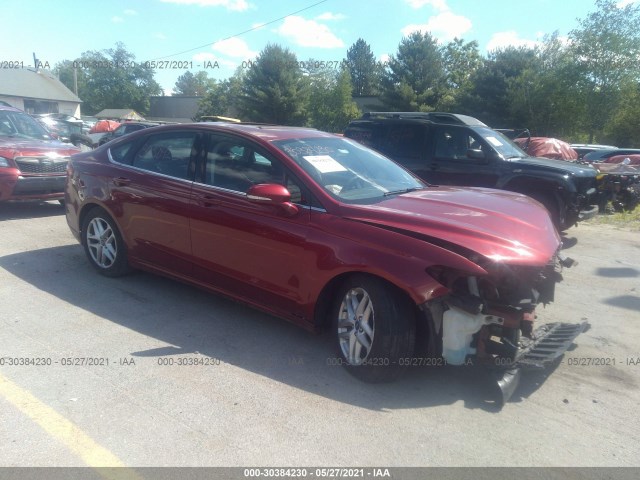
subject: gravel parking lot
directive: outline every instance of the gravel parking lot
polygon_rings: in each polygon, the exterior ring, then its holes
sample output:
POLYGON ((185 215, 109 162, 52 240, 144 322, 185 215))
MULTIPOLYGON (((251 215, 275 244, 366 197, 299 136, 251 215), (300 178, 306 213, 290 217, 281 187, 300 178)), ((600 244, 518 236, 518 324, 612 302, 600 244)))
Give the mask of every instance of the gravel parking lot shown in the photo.
POLYGON ((470 367, 416 368, 396 384, 368 385, 354 380, 341 367, 328 365, 327 359, 333 356, 329 335, 315 336, 283 321, 179 283, 141 272, 121 279, 102 278, 92 270, 67 227, 61 206, 52 203, 0 204, 1 241, 0 248, 0 392, 0 466, 311 466, 640 466, 640 347, 640 232, 608 225, 581 225, 570 230, 565 252, 579 263, 564 273, 564 282, 558 286, 555 303, 539 310, 539 322, 589 320, 591 329, 577 338, 577 345, 549 375, 527 374, 510 403, 500 410, 494 403, 489 381, 470 367), (39 365, 11 365, 10 358, 41 359, 39 365))

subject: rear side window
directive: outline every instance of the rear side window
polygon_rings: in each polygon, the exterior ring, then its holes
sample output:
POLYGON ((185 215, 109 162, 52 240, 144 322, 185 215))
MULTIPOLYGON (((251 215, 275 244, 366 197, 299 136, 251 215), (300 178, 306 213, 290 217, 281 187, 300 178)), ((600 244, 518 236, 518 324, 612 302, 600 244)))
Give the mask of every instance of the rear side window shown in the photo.
POLYGON ((426 132, 426 127, 418 124, 402 124, 400 123, 387 125, 386 134, 380 143, 379 150, 393 159, 401 163, 406 163, 414 161, 419 161, 423 156, 424 145, 426 132))
POLYGON ((133 167, 177 178, 188 179, 191 177, 189 169, 191 163, 191 159, 198 147, 197 139, 200 135, 196 132, 191 131, 187 132, 171 132, 158 134, 149 136, 139 149, 135 153, 132 163, 133 167))
POLYGON ((381 126, 373 124, 357 124, 349 127, 345 132, 345 136, 371 148, 377 148, 381 136, 382 130, 381 126))
POLYGON ((118 163, 130 163, 126 161, 127 154, 130 150, 134 142, 128 142, 116 146, 111 148, 109 151, 112 160, 118 163))

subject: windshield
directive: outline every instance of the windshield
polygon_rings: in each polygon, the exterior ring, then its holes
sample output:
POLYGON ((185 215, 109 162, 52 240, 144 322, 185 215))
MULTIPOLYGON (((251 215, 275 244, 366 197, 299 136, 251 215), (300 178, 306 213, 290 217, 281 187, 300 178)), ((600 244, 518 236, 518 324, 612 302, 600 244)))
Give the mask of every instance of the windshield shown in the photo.
POLYGON ((504 159, 512 158, 523 158, 528 156, 517 144, 501 133, 490 129, 491 128, 478 127, 473 130, 482 136, 486 142, 490 144, 504 159))
POLYGON ((380 199, 389 196, 423 188, 427 186, 411 174, 387 158, 355 142, 339 137, 333 138, 318 138, 283 140, 272 142, 276 146, 305 170, 317 183, 335 198, 348 203, 363 203, 380 199))
POLYGON ((0 110, 0 136, 5 136, 23 138, 31 138, 41 140, 50 140, 51 138, 43 126, 30 116, 22 112, 6 111, 0 110))

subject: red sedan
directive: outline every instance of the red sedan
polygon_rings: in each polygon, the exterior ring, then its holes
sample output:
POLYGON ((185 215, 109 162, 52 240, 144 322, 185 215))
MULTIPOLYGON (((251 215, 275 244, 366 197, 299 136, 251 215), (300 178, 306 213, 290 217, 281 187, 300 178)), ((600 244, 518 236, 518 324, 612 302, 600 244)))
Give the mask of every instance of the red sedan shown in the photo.
MULTIPOLYGON (((535 363, 532 352, 545 335, 534 336, 532 326, 536 304, 550 302, 558 279, 560 239, 544 207, 524 195, 490 189, 429 186, 389 159, 351 140, 311 129, 237 124, 199 124, 154 127, 136 132, 92 151, 73 156, 69 164, 66 191, 67 222, 97 271, 108 276, 121 276, 133 268, 159 273, 236 299, 318 332, 329 327, 335 337, 337 360, 363 381, 391 380, 406 366, 420 362, 463 364, 472 358, 486 364, 514 367, 524 363, 535 363)), ((550 360, 543 355, 536 362, 543 363, 550 360)), ((555 348, 556 357, 565 349, 555 348)))

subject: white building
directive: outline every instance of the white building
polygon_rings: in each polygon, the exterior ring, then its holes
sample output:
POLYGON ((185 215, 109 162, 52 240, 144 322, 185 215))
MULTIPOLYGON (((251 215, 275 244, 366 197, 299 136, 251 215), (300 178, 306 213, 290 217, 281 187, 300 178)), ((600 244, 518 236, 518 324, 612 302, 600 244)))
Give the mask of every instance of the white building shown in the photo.
POLYGON ((80 118, 80 108, 81 100, 51 73, 45 70, 37 70, 30 68, 19 68, 15 69, 0 69, 0 100, 12 106, 31 114, 38 113, 62 113, 80 118))

